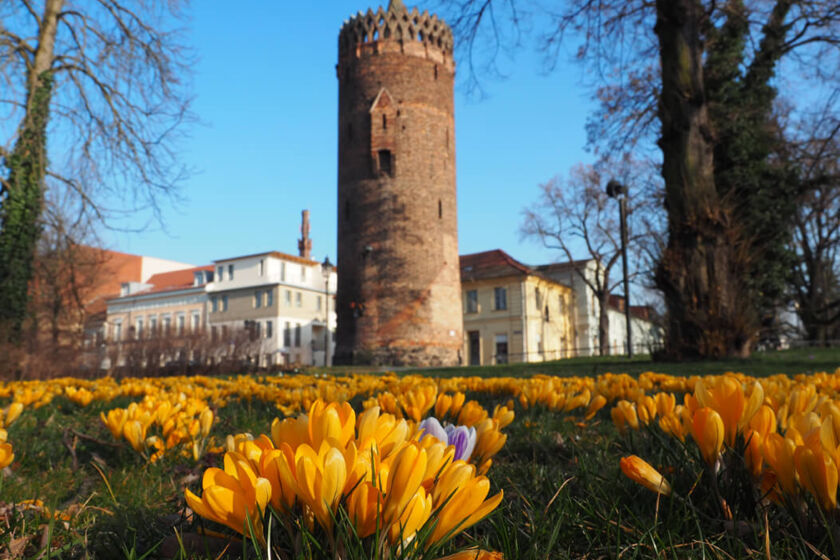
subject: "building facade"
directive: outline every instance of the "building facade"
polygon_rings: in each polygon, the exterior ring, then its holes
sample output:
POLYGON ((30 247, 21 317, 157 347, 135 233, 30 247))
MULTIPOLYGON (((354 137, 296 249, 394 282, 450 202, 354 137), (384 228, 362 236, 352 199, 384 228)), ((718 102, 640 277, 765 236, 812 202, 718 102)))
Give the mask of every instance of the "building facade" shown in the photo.
POLYGON ((108 342, 99 346, 98 360, 106 370, 115 367, 127 367, 135 369, 153 369, 171 364, 205 359, 204 353, 207 324, 207 299, 206 287, 212 280, 212 266, 203 266, 152 275, 146 282, 126 282, 122 284, 120 295, 107 300, 107 318, 104 324, 104 339, 108 342))
MULTIPOLYGON (((594 284, 600 269, 594 258, 574 261, 547 264, 534 267, 541 274, 571 287, 573 292, 572 309, 575 337, 572 351, 575 356, 594 356, 599 354, 599 325, 600 303, 587 282, 594 284)), ((631 306, 631 322, 633 349, 635 353, 648 353, 661 348, 663 337, 662 327, 653 321, 653 310, 647 306, 631 306)), ((610 354, 619 355, 626 353, 626 323, 623 297, 610 294, 608 302, 608 345, 610 354)))
POLYGON ((399 365, 457 365, 462 342, 461 291, 458 260, 456 206, 452 32, 438 17, 406 8, 400 0, 392 0, 386 9, 357 14, 346 21, 340 32, 337 74, 339 83, 338 200, 338 267, 341 271, 337 296, 338 316, 336 362, 399 365))
POLYGON ((573 311, 573 294, 571 288, 536 272, 500 250, 460 256, 463 297, 464 336, 462 353, 464 365, 477 365, 554 360, 572 356, 575 337, 573 311))
POLYGON ((335 308, 333 302, 336 286, 336 271, 331 265, 325 272, 322 264, 310 259, 274 251, 214 261, 214 281, 207 286, 208 304, 208 321, 211 340, 227 340, 231 349, 245 348, 242 353, 257 366, 264 367, 283 364, 320 365, 331 364, 334 350, 335 308))

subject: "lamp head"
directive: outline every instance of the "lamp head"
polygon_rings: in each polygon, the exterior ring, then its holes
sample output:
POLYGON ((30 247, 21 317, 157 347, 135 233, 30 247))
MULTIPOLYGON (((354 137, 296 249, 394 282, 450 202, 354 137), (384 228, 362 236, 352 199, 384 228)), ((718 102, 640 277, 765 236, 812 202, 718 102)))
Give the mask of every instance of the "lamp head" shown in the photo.
POLYGON ((622 195, 626 194, 626 187, 613 178, 606 184, 606 192, 610 198, 616 198, 622 195))

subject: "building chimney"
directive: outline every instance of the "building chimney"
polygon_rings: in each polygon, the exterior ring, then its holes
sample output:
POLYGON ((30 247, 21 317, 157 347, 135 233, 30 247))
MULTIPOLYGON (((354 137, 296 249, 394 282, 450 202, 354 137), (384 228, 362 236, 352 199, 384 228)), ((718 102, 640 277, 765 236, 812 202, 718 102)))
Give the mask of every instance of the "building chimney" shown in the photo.
POLYGON ((309 210, 302 210, 301 238, 298 241, 299 256, 303 258, 310 259, 311 255, 312 242, 309 236, 310 227, 309 220, 309 210))

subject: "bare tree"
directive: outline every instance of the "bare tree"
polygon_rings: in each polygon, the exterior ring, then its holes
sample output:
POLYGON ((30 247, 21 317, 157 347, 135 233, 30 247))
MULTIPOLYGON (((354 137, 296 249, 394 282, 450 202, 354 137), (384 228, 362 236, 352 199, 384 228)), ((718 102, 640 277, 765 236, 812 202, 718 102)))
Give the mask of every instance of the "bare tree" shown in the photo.
MULTIPOLYGON (((558 251, 569 261, 584 259, 594 261, 595 273, 590 275, 584 266, 574 268, 575 272, 597 299, 599 310, 598 337, 600 355, 609 354, 609 297, 621 284, 623 278, 613 276, 612 271, 621 258, 621 238, 617 204, 605 192, 603 174, 592 166, 578 165, 572 169, 568 181, 556 177, 540 187, 540 198, 531 206, 523 211, 523 220, 520 231, 523 236, 537 239, 547 248, 558 251)), ((635 278, 645 273, 645 248, 640 242, 644 237, 642 228, 646 223, 641 216, 651 207, 645 196, 630 196, 627 207, 628 233, 628 252, 635 264, 631 276, 635 278)), ((624 180, 629 179, 626 172, 620 175, 624 180)), ((638 184, 633 179, 629 184, 638 184)))
POLYGON ((792 285, 794 298, 807 339, 822 345, 840 336, 840 119, 819 115, 807 123, 807 140, 798 145, 796 157, 804 180, 810 187, 796 215, 793 240, 798 259, 794 272, 792 285))
POLYGON ((20 329, 35 246, 41 229, 40 221, 45 195, 64 200, 69 213, 89 216, 111 225, 118 225, 120 219, 144 210, 160 221, 162 200, 176 196, 176 185, 187 176, 175 153, 184 122, 190 120, 188 82, 191 57, 182 45, 180 1, 142 0, 21 0, 0 5, 0 162, 0 296, 16 331, 20 329))

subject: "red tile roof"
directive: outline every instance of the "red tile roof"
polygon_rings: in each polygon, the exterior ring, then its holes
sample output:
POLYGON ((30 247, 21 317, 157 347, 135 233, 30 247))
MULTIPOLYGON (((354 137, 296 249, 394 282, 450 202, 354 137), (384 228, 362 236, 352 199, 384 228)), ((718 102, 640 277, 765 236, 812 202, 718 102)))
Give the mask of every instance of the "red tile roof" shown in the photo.
POLYGON ((193 287, 194 281, 194 273, 197 271, 213 271, 214 267, 211 265, 202 266, 156 274, 151 276, 147 282, 154 287, 141 293, 149 293, 167 291, 182 289, 193 287))
POLYGON ((472 280, 484 278, 492 278, 515 275, 531 275, 536 273, 531 268, 518 261, 502 250, 495 250, 465 255, 460 255, 460 263, 462 280, 472 280))

